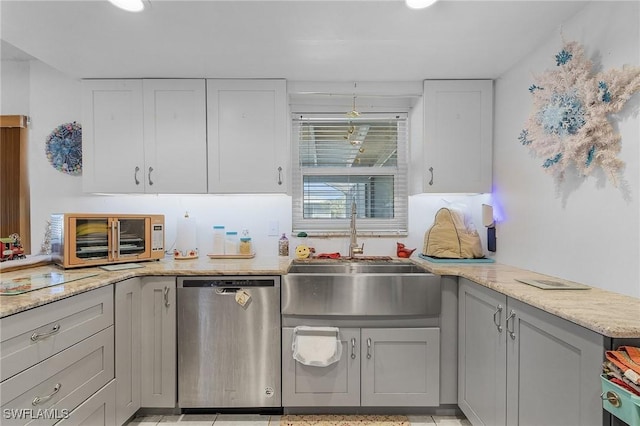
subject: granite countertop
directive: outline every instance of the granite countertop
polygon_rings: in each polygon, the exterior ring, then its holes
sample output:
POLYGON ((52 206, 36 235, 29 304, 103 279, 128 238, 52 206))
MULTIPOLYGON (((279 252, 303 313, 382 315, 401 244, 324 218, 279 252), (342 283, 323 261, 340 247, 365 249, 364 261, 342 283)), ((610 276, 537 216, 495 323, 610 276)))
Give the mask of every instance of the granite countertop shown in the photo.
POLYGON ((431 272, 438 275, 450 275, 463 277, 510 297, 577 324, 608 337, 617 338, 640 338, 640 299, 593 287, 586 290, 543 290, 533 286, 521 283, 515 279, 555 279, 559 281, 566 281, 554 277, 502 264, 442 264, 416 258, 414 262, 421 265, 431 272))
MULTIPOLYGON (((475 264, 435 263, 417 258, 411 260, 434 274, 465 277, 481 285, 565 319, 608 337, 617 338, 640 338, 640 299, 593 287, 586 290, 544 290, 516 281, 517 278, 541 279, 554 279, 549 276, 501 264, 475 264)), ((0 318, 67 297, 137 276, 210 275, 286 275, 291 259, 272 256, 257 256, 252 259, 210 259, 204 256, 194 260, 175 260, 167 258, 157 262, 140 262, 143 268, 109 272, 96 267, 64 270, 53 265, 43 265, 2 273, 3 280, 50 272, 63 272, 72 276, 97 275, 19 295, 9 296, 0 296, 0 318)))

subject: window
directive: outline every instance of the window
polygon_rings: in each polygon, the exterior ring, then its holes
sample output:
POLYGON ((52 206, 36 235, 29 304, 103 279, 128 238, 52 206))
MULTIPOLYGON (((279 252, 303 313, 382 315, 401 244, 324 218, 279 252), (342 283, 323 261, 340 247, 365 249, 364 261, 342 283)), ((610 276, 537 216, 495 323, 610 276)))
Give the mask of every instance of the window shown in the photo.
POLYGON ((344 234, 348 232, 352 200, 356 203, 358 233, 366 235, 407 234, 407 157, 408 137, 407 114, 369 113, 350 118, 344 114, 294 114, 293 120, 294 161, 293 174, 293 232, 305 231, 316 234, 344 234))

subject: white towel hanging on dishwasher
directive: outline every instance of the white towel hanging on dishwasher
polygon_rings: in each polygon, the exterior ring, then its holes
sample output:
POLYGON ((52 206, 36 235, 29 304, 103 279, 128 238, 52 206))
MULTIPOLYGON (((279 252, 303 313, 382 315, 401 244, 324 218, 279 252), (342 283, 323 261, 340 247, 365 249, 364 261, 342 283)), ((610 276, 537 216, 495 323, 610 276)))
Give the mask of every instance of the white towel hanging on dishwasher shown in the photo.
POLYGON ((339 339, 339 329, 335 327, 320 327, 298 326, 294 328, 292 346, 293 358, 304 365, 312 366, 325 367, 334 363, 340 360, 342 352, 342 345, 339 339))

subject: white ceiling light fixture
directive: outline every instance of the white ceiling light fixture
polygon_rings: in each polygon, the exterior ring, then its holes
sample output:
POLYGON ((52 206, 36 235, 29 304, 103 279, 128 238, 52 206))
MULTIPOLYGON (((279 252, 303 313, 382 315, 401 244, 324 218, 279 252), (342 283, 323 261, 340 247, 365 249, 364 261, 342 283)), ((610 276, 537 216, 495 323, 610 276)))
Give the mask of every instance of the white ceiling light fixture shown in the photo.
POLYGON ((405 0, 405 2, 406 6, 412 9, 422 9, 430 6, 438 1, 439 0, 405 0))
POLYGON ((142 0, 110 0, 108 1, 117 7, 130 12, 141 12, 144 8, 144 4, 142 0))

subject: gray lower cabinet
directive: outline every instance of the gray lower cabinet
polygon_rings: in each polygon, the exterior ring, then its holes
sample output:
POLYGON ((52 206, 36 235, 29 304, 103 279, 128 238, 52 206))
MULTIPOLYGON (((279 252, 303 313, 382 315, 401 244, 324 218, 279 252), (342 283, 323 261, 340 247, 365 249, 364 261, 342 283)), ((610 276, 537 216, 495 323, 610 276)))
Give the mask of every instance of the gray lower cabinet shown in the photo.
POLYGON ((469 281, 461 277, 459 291, 459 354, 458 405, 473 425, 602 425, 599 375, 603 356, 604 338, 599 334, 469 281))
POLYGON ((343 347, 341 360, 327 367, 304 366, 293 359, 291 347, 293 338, 293 327, 284 327, 282 336, 283 342, 283 407, 336 406, 439 406, 439 328, 341 328, 339 337, 343 347))
POLYGON ((177 399, 176 330, 176 277, 171 277, 142 277, 141 297, 141 407, 175 408, 177 399))
POLYGON ((141 408, 175 408, 177 399, 176 390, 177 377, 176 360, 176 306, 175 277, 154 277, 132 278, 116 283, 114 292, 115 300, 115 401, 116 425, 122 425, 141 408))
POLYGON ((132 278, 115 284, 115 375, 116 401, 116 424, 121 425, 134 415, 141 406, 141 372, 141 278, 132 278))
POLYGON ((339 361, 326 367, 306 366, 294 360, 292 354, 293 333, 294 327, 285 327, 282 331, 282 399, 284 407, 309 406, 360 406, 360 361, 359 350, 360 328, 340 328, 339 338, 341 342, 343 350, 339 361))
POLYGON ((440 339, 438 328, 408 328, 390 329, 361 329, 361 406, 439 406, 439 383, 440 373, 439 369, 440 339))

